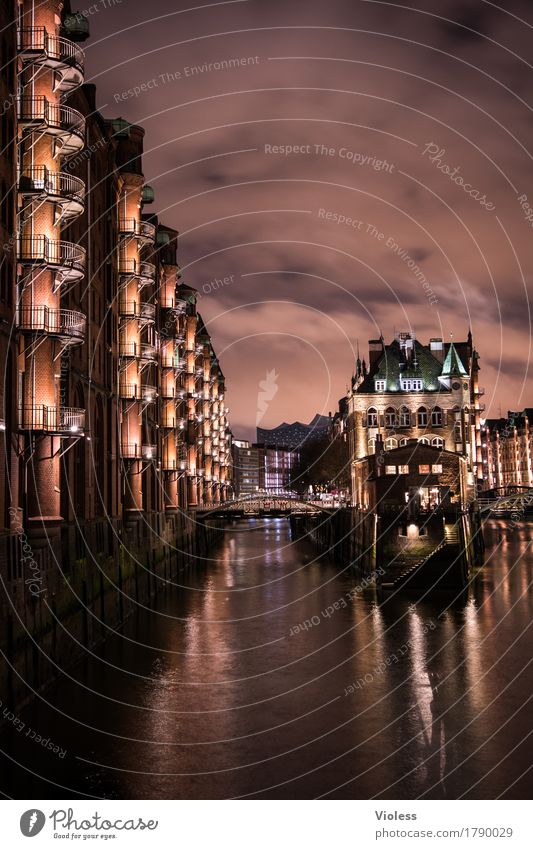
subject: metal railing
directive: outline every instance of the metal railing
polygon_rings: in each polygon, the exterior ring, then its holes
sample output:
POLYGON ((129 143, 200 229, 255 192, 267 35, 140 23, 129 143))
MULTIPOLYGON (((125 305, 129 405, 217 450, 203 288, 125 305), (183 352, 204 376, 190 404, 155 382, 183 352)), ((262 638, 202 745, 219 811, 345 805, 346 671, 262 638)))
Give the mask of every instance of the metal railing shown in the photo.
POLYGON ((134 384, 130 383, 120 382, 119 385, 119 397, 123 399, 134 400, 140 400, 140 388, 138 384, 134 384))
POLYGON ((86 331, 86 317, 83 313, 73 310, 50 308, 44 305, 29 307, 20 307, 18 311, 18 326, 21 330, 32 331, 40 331, 54 335, 84 340, 86 331))
POLYGON ((37 235, 32 237, 21 237, 19 244, 19 254, 21 262, 40 262, 47 265, 60 267, 67 271, 71 270, 83 275, 86 263, 86 250, 78 244, 65 241, 52 240, 44 235, 37 235))
POLYGON ((55 130, 65 133, 77 135, 83 143, 85 136, 85 118, 79 111, 63 104, 52 104, 43 96, 38 96, 33 98, 23 97, 19 99, 19 112, 18 117, 20 123, 37 122, 43 123, 49 130, 55 130))
POLYGON ((137 234, 137 222, 135 218, 119 218, 118 229, 119 235, 131 235, 133 236, 137 234))
POLYGON ((36 27, 32 28, 22 28, 18 30, 17 46, 19 52, 27 56, 39 54, 52 63, 75 67, 83 73, 84 65, 84 51, 74 42, 64 37, 49 35, 45 27, 36 27))
POLYGON ((147 384, 142 384, 142 397, 144 402, 149 403, 155 403, 157 396, 157 387, 147 384))
POLYGON ((119 274, 135 276, 139 276, 139 269, 137 261, 134 259, 123 257, 119 255, 118 260, 118 270, 119 274))
POLYGON ((136 358, 139 354, 139 346, 136 342, 124 341, 119 341, 119 356, 127 358, 136 358))
POLYGON ((66 433, 77 433, 83 431, 85 424, 85 409, 65 407, 59 408, 55 406, 38 405, 22 406, 19 411, 20 429, 42 431, 61 434, 66 433))
POLYGON ((156 313, 156 304, 148 302, 142 302, 141 305, 141 318, 145 321, 152 323, 155 321, 156 313))
POLYGON ((156 238, 156 228, 154 224, 150 222, 141 220, 138 233, 139 237, 143 240, 150 243, 154 243, 156 238))
POLYGON ((80 178, 66 173, 49 171, 46 166, 37 166, 23 169, 19 183, 19 189, 22 194, 42 193, 54 198, 75 201, 83 207, 85 202, 85 184, 80 178))
POLYGON ((164 382, 161 389, 161 397, 167 400, 171 400, 176 398, 176 389, 174 384, 170 383, 166 383, 164 382))
POLYGON ((140 357, 142 361, 147 362, 157 362, 157 347, 154 345, 146 343, 142 343, 140 347, 140 357))
POLYGON ((119 299, 119 313, 120 317, 127 318, 140 318, 140 306, 138 302, 123 299, 119 299))
POLYGON ((154 264, 149 262, 141 261, 140 264, 140 276, 153 282, 155 281, 156 270, 154 264))
POLYGON ((124 459, 142 459, 142 446, 137 443, 121 443, 120 449, 121 457, 124 459))

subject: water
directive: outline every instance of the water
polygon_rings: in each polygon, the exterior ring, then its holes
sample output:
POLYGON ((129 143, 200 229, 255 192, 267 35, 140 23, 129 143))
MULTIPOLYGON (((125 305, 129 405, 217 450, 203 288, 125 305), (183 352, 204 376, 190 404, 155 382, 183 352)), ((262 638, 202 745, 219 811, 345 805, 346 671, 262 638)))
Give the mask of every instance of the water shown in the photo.
POLYGON ((515 530, 495 521, 487 528, 487 561, 462 597, 411 598, 398 596, 380 605, 372 587, 357 587, 357 578, 326 558, 318 561, 307 542, 291 542, 286 519, 241 522, 228 529, 214 559, 185 578, 187 586, 159 595, 153 609, 139 612, 91 658, 79 664, 20 715, 26 726, 20 733, 2 726, 2 790, 15 798, 225 798, 229 797, 282 798, 529 798, 531 785, 533 713, 531 656, 533 600, 531 547, 533 524, 525 523, 515 530), (29 727, 61 749, 55 753, 25 734, 29 727), (314 624, 297 630, 308 619, 314 624))

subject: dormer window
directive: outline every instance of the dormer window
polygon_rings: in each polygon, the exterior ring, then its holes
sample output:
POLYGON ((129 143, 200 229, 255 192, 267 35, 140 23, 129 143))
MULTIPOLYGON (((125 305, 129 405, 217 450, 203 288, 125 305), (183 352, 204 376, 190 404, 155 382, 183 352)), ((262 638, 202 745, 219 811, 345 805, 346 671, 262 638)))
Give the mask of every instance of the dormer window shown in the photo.
POLYGON ((376 380, 375 381, 375 391, 378 392, 382 392, 386 391, 386 380, 380 379, 376 380))
POLYGON ((423 381, 420 379, 406 378, 402 378, 400 382, 401 388, 404 391, 418 391, 422 390, 423 386, 423 381))

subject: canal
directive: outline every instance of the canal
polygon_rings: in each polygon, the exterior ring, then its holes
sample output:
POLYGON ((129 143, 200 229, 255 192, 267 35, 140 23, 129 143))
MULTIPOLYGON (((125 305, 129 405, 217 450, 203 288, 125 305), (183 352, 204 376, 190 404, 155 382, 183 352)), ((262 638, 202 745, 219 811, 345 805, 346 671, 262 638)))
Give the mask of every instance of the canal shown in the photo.
POLYGON ((532 523, 513 528, 496 521, 487 526, 487 560, 464 595, 410 598, 398 595, 381 604, 372 588, 328 558, 318 559, 307 541, 292 542, 286 519, 241 521, 229 527, 213 557, 183 574, 182 585, 161 593, 151 607, 138 612, 92 656, 68 671, 18 716, 19 726, 2 718, 0 736, 4 792, 19 798, 319 798, 529 798, 531 791, 533 711, 532 637, 533 595, 532 523))

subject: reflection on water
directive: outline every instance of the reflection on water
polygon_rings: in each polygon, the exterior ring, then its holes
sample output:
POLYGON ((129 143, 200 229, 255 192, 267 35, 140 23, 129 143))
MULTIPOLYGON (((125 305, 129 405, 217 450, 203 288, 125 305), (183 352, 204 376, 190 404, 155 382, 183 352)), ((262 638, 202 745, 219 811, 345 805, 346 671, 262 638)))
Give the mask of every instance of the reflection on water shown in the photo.
POLYGON ((20 798, 67 797, 73 795, 128 798, 313 797, 452 798, 529 797, 531 714, 532 524, 512 529, 499 521, 487 526, 487 564, 475 574, 470 590, 459 597, 394 597, 380 605, 371 587, 354 593, 357 578, 326 558, 318 561, 307 542, 291 543, 286 520, 241 522, 229 528, 212 561, 183 576, 183 586, 158 597, 155 610, 140 612, 92 658, 86 660, 22 714, 23 722, 68 751, 64 759, 3 724, 1 741, 12 778, 5 792, 20 798))

